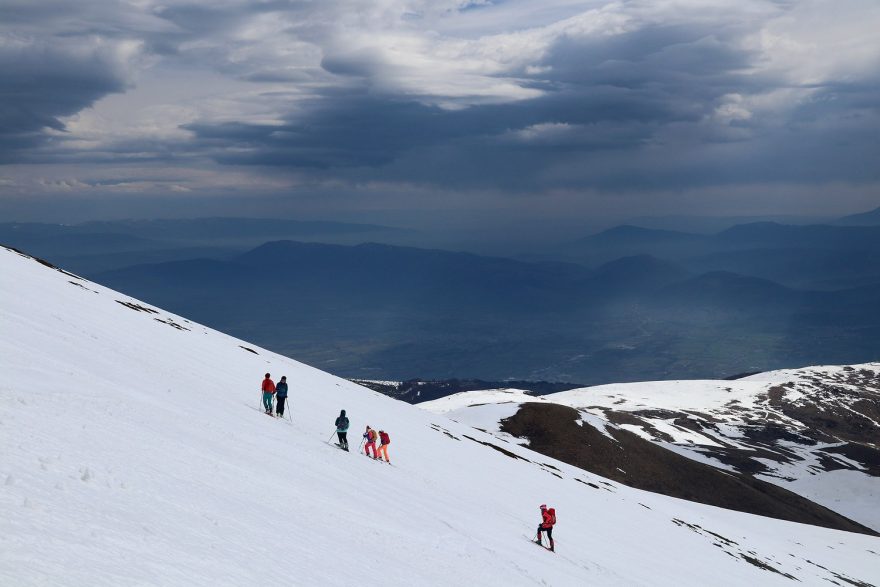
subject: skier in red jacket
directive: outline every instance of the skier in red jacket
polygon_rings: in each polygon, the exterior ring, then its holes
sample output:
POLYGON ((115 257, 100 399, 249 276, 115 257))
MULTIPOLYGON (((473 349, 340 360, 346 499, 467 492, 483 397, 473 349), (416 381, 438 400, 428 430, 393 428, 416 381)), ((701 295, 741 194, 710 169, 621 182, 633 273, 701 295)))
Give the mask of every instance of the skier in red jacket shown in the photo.
POLYGON ((542 522, 538 527, 535 542, 542 545, 542 532, 546 532, 549 540, 549 550, 554 551, 554 541, 552 537, 552 529, 556 522, 555 512, 555 508, 548 508, 544 503, 540 507, 542 518, 542 522))
POLYGON ((272 405, 273 395, 277 388, 267 372, 261 386, 262 392, 262 397, 263 405, 266 414, 273 415, 273 409, 272 405))

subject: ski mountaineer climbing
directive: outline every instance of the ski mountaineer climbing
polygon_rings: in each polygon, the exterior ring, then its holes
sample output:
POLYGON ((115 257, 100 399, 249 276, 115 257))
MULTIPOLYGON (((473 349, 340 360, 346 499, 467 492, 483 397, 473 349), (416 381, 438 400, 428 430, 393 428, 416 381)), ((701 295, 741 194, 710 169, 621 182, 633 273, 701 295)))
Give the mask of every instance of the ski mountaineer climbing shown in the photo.
POLYGON ((288 386, 286 380, 286 376, 282 376, 275 389, 276 391, 275 398, 276 396, 276 412, 279 417, 284 417, 285 405, 288 392, 288 386))
POLYGON ((376 432, 367 425, 366 430, 363 436, 365 440, 365 444, 364 448, 366 456, 370 456, 370 449, 372 449, 372 458, 377 459, 376 444, 375 445, 376 437, 376 432))
POLYGON ((543 503, 540 507, 542 517, 542 521, 537 530, 537 535, 534 542, 543 546, 542 539, 542 532, 546 532, 549 540, 549 550, 554 552, 554 541, 552 535, 552 529, 556 522, 555 509, 549 508, 543 503))
POLYGON ((335 421, 336 431, 339 441, 337 446, 348 452, 347 431, 349 427, 349 421, 346 415, 346 410, 341 410, 340 414, 335 421))
POLYGON ((276 387, 274 383, 271 379, 269 373, 266 373, 261 388, 263 393, 262 397, 263 405, 266 414, 272 415, 272 397, 276 390, 276 387))
POLYGON ((378 449, 378 454, 380 457, 384 456, 384 461, 390 464, 390 460, 387 452, 387 448, 390 443, 390 437, 384 430, 380 430, 378 434, 381 444, 378 449))

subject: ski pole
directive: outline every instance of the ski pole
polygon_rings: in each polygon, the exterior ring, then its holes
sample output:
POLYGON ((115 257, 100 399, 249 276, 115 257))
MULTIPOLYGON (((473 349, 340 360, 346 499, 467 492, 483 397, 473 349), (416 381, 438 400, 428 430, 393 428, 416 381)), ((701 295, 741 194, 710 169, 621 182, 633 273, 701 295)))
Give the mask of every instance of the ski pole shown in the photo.
POLYGON ((334 431, 331 435, 331 436, 328 440, 327 442, 329 443, 332 439, 333 437, 336 433, 336 431, 334 431))

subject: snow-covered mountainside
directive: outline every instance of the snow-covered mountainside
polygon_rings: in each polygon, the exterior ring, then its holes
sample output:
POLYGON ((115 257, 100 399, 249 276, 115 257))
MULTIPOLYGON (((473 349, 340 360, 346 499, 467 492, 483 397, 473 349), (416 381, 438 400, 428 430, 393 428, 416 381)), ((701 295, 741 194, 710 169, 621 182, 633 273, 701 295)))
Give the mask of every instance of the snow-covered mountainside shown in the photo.
POLYGON ((499 431, 499 420, 513 416, 524 402, 550 403, 576 408, 584 421, 603 429, 626 430, 690 458, 726 470, 749 474, 790 490, 872 528, 880 530, 880 394, 880 363, 849 366, 828 366, 768 372, 733 381, 669 381, 603 385, 558 393, 537 398, 521 395, 513 390, 495 390, 451 396, 419 406, 489 430, 499 431), (506 405, 498 414, 490 413, 484 404, 506 405))
POLYGON ((5 249, 0 249, 0 446, 0 585, 144 586, 149 585, 348 585, 366 579, 384 585, 773 585, 880 584, 880 538, 737 513, 628 488, 447 419, 395 400, 193 323, 5 249), (340 408, 351 416, 353 448, 366 423, 390 432, 392 467, 328 444, 340 408), (264 416, 259 407, 259 382, 266 371, 290 381, 293 423, 264 416), (557 508, 556 554, 528 542, 538 522, 538 504, 545 502, 557 508))

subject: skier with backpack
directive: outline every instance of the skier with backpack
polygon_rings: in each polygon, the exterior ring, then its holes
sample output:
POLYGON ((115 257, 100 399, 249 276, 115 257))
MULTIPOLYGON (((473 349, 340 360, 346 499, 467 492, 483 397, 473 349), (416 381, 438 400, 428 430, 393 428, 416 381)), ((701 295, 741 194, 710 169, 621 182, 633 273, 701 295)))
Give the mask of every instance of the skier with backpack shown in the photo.
POLYGON ((337 444, 342 450, 348 451, 347 434, 349 427, 349 420, 346 416, 346 410, 341 410, 340 414, 335 421, 336 431, 339 441, 337 444))
POLYGON ((270 373, 266 373, 261 387, 262 393, 262 401, 265 412, 268 415, 273 415, 272 399, 276 390, 276 386, 270 377, 270 373))
POLYGON ((542 521, 538 526, 536 538, 534 542, 543 546, 542 539, 542 532, 546 532, 549 542, 549 550, 555 552, 554 547, 554 541, 552 535, 552 530, 556 522, 555 508, 548 508, 544 503, 540 507, 542 517, 542 521))
POLYGON ((380 430, 378 434, 381 445, 378 448, 378 454, 380 457, 384 456, 385 462, 390 464, 390 460, 388 456, 387 448, 390 443, 390 438, 388 434, 384 430, 380 430))
POLYGON ((376 432, 367 425, 365 433, 363 435, 365 442, 364 448, 366 456, 370 457, 370 449, 372 449, 372 458, 378 458, 376 450, 376 432))
POLYGON ((282 376, 275 389, 276 391, 275 395, 276 399, 276 412, 278 416, 283 418, 285 409, 285 404, 288 393, 288 385, 286 381, 286 376, 282 376))

